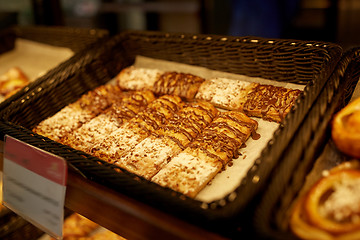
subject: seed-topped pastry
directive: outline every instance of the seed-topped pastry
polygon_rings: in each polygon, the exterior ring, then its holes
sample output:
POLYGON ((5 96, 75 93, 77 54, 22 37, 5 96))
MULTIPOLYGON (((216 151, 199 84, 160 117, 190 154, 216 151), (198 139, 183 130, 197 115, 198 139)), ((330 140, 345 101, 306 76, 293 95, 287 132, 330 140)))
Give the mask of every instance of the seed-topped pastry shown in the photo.
POLYGON ((210 124, 218 112, 215 107, 208 103, 202 102, 198 103, 194 102, 187 104, 177 113, 171 118, 167 120, 165 124, 158 130, 135 146, 133 150, 129 152, 118 160, 116 164, 147 179, 149 179, 154 176, 157 172, 167 164, 170 159, 185 148, 206 126, 210 124))
POLYGON ((121 91, 118 86, 110 85, 103 85, 85 94, 75 102, 68 105, 52 116, 39 123, 33 130, 36 133, 47 137, 53 140, 61 142, 63 138, 96 116, 103 112, 115 102, 120 101, 122 97, 121 91))
POLYGON ((133 92, 124 92, 121 100, 114 103, 103 113, 97 116, 84 124, 79 128, 75 130, 63 138, 62 142, 76 149, 81 150, 90 154, 94 145, 99 143, 107 136, 116 130, 125 122, 136 116, 136 114, 143 110, 150 103, 156 98, 151 91, 135 91, 133 92))
POLYGON ((241 146, 257 128, 257 122, 249 118, 244 113, 232 111, 234 112, 220 112, 213 122, 199 135, 195 139, 186 149, 171 159, 171 161, 152 178, 152 181, 162 186, 167 187, 187 195, 193 197, 221 170, 226 163, 234 157, 238 157, 238 151, 241 146))

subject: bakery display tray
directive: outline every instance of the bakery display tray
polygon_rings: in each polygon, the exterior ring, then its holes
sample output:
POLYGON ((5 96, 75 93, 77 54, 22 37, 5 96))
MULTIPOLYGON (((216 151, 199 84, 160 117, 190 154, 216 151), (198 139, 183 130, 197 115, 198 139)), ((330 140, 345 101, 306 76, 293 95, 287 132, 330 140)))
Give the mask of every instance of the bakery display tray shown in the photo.
MULTIPOLYGON (((326 86, 322 91, 303 123, 296 133, 297 137, 292 140, 287 149, 282 155, 280 162, 271 177, 266 191, 254 215, 254 220, 253 224, 262 238, 267 239, 298 239, 289 228, 290 211, 301 190, 305 187, 306 180, 310 173, 314 171, 316 162, 323 156, 329 156, 333 158, 339 153, 331 140, 330 125, 334 114, 349 103, 360 78, 360 48, 354 48, 345 52, 328 82, 326 86)), ((319 167, 316 171, 320 174, 321 170, 319 167)))
POLYGON ((252 210, 256 204, 259 196, 266 187, 270 175, 280 162, 280 158, 293 137, 298 137, 297 130, 333 72, 342 54, 342 48, 335 44, 322 42, 291 40, 269 39, 253 37, 236 37, 212 35, 198 35, 178 33, 167 33, 143 31, 125 31, 88 49, 80 51, 54 72, 39 81, 19 98, 13 101, 1 110, 0 134, 2 138, 7 134, 34 146, 65 158, 70 167, 89 180, 96 182, 113 190, 187 221, 215 231, 223 231, 248 222, 252 210), (207 203, 192 199, 171 190, 166 189, 123 170, 119 172, 117 167, 101 160, 33 133, 31 129, 40 122, 76 100, 84 93, 110 81, 124 68, 133 64, 137 55, 141 56, 198 66, 220 71, 304 85, 304 90, 293 108, 280 125, 269 142, 243 180, 239 184, 235 191, 220 199, 207 203))
MULTIPOLYGON (((97 42, 106 39, 109 35, 108 30, 100 29, 79 28, 56 26, 58 27, 40 26, 21 26, 15 25, 15 26, 4 29, 0 31, 0 54, 3 54, 14 49, 16 46, 16 39, 23 39, 38 43, 56 47, 61 47, 69 49, 75 53, 90 47, 97 42)), ((29 86, 22 89, 16 94, 10 97, 10 99, 1 103, 0 108, 6 106, 7 104, 20 96, 24 95, 30 88, 35 88, 42 80, 52 78, 54 74, 58 73, 67 63, 63 63, 53 69, 47 69, 47 75, 40 77, 40 80, 29 84, 29 86)))

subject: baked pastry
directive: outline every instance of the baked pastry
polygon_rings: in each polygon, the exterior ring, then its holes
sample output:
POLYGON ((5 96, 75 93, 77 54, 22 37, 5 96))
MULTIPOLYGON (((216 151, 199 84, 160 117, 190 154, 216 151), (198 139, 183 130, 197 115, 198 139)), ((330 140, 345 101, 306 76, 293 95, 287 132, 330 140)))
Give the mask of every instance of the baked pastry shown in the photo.
POLYGON ((207 80, 201 84, 195 98, 201 100, 207 101, 211 103, 215 106, 223 109, 232 110, 237 110, 242 109, 245 103, 248 92, 259 84, 255 83, 250 83, 250 82, 231 79, 225 78, 212 78, 207 80))
POLYGON ((116 76, 117 82, 117 83, 122 89, 127 90, 151 90, 154 85, 155 81, 157 81, 163 72, 157 69, 141 68, 139 68, 132 66, 125 68, 116 76))
POLYGON ((124 93, 120 101, 115 102, 101 114, 95 117, 67 135, 62 139, 62 143, 90 154, 94 144, 101 142, 104 138, 116 130, 125 122, 136 116, 136 114, 143 110, 150 103, 156 98, 151 91, 136 91, 134 92, 130 92, 124 93))
POLYGON ((88 236, 89 234, 95 230, 100 227, 98 224, 81 215, 77 213, 74 213, 65 219, 63 226, 63 239, 66 240, 73 240, 88 236))
POLYGON ((250 136, 252 132, 256 131, 258 125, 256 121, 251 119, 241 112, 232 111, 230 112, 221 112, 209 126, 190 143, 186 149, 171 159, 171 161, 150 180, 164 187, 167 187, 194 198, 200 190, 232 159, 238 157, 238 151, 250 136))
POLYGON ((271 121, 281 122, 292 107, 302 90, 295 89, 291 89, 269 85, 264 85, 262 84, 224 78, 207 79, 200 87, 196 95, 196 99, 200 99, 208 101, 220 108, 231 110, 237 110, 244 111, 248 116, 255 117, 259 117, 271 121))
POLYGON ((171 160, 171 158, 184 149, 206 126, 210 124, 216 115, 217 111, 215 107, 208 103, 202 102, 195 102, 187 104, 178 112, 164 124, 158 130, 135 146, 133 150, 129 152, 118 160, 116 164, 134 173, 147 179, 151 178, 171 160))
POLYGON ((357 159, 352 161, 343 163, 332 169, 324 176, 315 183, 307 193, 298 200, 293 210, 290 221, 290 226, 293 232, 302 239, 360 239, 360 164, 357 159))
POLYGON ((14 67, 12 68, 11 68, 0 76, 0 101, 2 101, 7 98, 13 94, 21 88, 25 86, 29 83, 29 79, 22 70, 18 67, 14 67))
POLYGON ((100 232, 95 233, 92 235, 88 237, 77 239, 80 240, 126 240, 126 239, 117 234, 106 229, 102 230, 98 231, 100 232))
POLYGON ((360 98, 357 98, 346 106, 335 115, 332 124, 332 130, 331 134, 334 142, 339 150, 348 155, 356 158, 360 158, 360 98))
POLYGON ((99 144, 93 147, 91 151, 95 156, 112 163, 116 163, 120 158, 135 147, 139 143, 153 132, 154 132, 178 111, 182 108, 183 103, 180 98, 176 96, 165 95, 150 103, 144 110, 140 112, 133 118, 124 124, 118 129, 109 135, 99 144))
POLYGON ((249 91, 246 97, 246 101, 241 110, 245 112, 249 116, 255 117, 259 117, 270 121, 281 122, 292 107, 300 94, 302 90, 295 89, 291 89, 269 85, 258 84, 253 88, 249 91))
POLYGON ((93 90, 88 92, 75 102, 68 105, 52 116, 39 123, 32 131, 49 138, 55 141, 62 142, 62 139, 67 136, 72 132, 104 111, 115 102, 120 100, 122 96, 120 88, 118 86, 110 85, 103 85, 93 90))
POLYGON ((154 84, 152 89, 154 93, 160 95, 164 95, 168 94, 172 95, 176 95, 187 100, 193 100, 200 86, 200 85, 206 80, 198 76, 192 74, 175 72, 163 72, 158 79, 154 84))

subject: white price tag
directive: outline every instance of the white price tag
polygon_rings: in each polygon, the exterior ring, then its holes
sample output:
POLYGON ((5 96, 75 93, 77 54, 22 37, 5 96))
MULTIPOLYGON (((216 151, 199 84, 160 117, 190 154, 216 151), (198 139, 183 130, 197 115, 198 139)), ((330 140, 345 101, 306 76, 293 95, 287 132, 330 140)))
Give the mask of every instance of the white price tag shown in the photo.
POLYGON ((58 239, 62 239, 62 232, 64 216, 64 205, 66 189, 67 171, 66 161, 59 157, 27 144, 10 136, 6 136, 5 140, 4 151, 3 182, 3 199, 4 205, 47 233, 52 236, 58 239))

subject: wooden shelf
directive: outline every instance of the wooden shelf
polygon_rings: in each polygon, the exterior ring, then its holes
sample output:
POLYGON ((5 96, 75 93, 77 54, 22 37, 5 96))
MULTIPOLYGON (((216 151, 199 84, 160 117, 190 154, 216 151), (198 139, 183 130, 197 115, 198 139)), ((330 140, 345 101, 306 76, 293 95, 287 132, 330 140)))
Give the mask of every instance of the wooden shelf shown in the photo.
POLYGON ((69 170, 65 203, 65 207, 81 214, 98 223, 104 227, 128 239, 223 239, 227 239, 222 236, 205 230, 174 217, 152 207, 121 194, 96 183, 86 179, 77 173, 69 170))

